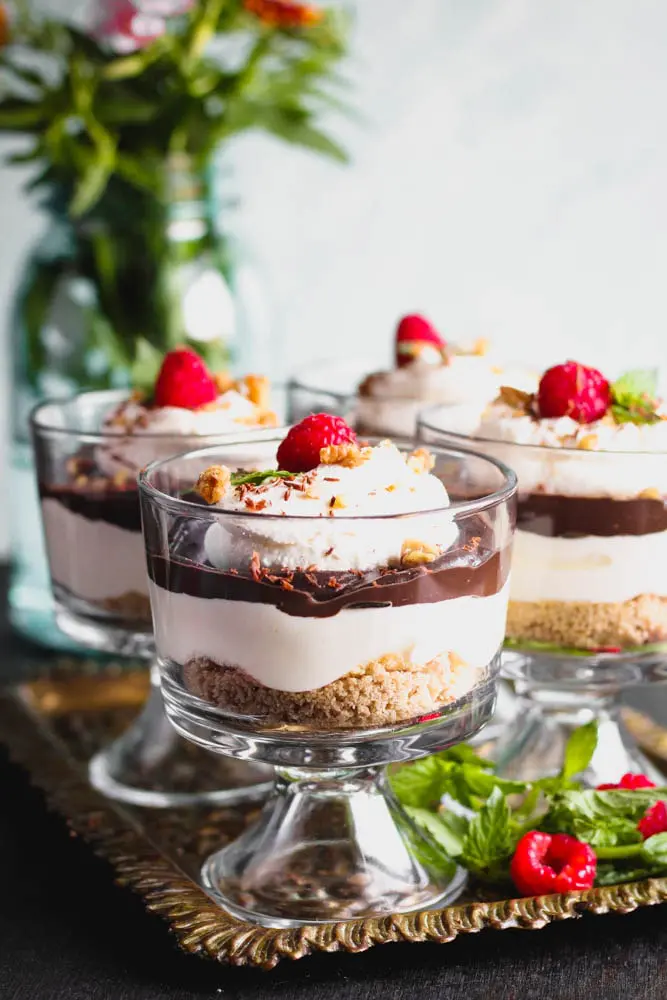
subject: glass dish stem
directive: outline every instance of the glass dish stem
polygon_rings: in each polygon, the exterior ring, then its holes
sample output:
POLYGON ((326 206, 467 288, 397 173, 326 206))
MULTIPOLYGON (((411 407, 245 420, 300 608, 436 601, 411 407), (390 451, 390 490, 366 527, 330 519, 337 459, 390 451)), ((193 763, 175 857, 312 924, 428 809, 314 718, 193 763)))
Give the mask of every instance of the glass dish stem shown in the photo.
POLYGON ((242 836, 209 858, 202 869, 203 883, 208 892, 232 914, 264 926, 284 927, 406 912, 426 906, 444 905, 459 894, 466 876, 451 863, 444 862, 396 800, 390 788, 384 767, 316 771, 308 768, 277 768, 273 789, 256 824, 242 836))
POLYGON ((618 782, 625 772, 643 773, 660 785, 665 779, 636 746, 621 719, 621 688, 571 690, 555 688, 517 679, 514 684, 517 697, 516 712, 513 722, 505 728, 492 752, 500 773, 506 777, 529 781, 559 771, 567 741, 575 729, 594 719, 598 722, 598 745, 590 764, 581 779, 591 788, 606 782, 618 782))
POLYGON ((151 693, 139 716, 117 739, 97 753, 89 762, 90 783, 106 796, 132 805, 159 808, 213 804, 219 805, 262 798, 270 788, 271 770, 259 764, 222 758, 190 743, 180 737, 167 719, 160 690, 160 677, 156 663, 151 663, 151 693))

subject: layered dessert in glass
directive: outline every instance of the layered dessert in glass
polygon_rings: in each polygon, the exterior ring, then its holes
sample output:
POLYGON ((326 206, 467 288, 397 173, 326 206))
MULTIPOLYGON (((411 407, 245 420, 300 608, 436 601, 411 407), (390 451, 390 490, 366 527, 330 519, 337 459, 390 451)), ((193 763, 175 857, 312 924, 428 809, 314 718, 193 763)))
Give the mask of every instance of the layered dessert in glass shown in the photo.
POLYGON ((514 479, 500 463, 470 453, 397 446, 389 440, 360 441, 342 418, 316 413, 276 439, 274 463, 263 470, 246 470, 240 449, 230 443, 150 466, 139 479, 156 642, 167 714, 179 731, 199 744, 235 756, 280 766, 275 789, 256 827, 207 862, 203 876, 208 891, 236 913, 271 926, 405 910, 446 897, 461 885, 448 874, 431 870, 416 842, 421 836, 390 795, 381 767, 389 762, 419 756, 472 736, 493 712, 509 588, 514 479), (299 895, 289 894, 294 869, 304 874, 299 895))
POLYGON ((507 760, 523 778, 544 771, 546 760, 561 753, 568 732, 582 711, 597 719, 602 736, 591 770, 591 783, 606 781, 615 767, 625 771, 650 769, 619 725, 618 696, 626 686, 663 679, 667 649, 667 502, 667 409, 657 395, 654 372, 634 370, 611 382, 598 370, 570 361, 545 371, 534 394, 507 385, 483 414, 474 433, 465 438, 451 433, 449 416, 436 409, 422 417, 422 437, 445 445, 465 441, 508 464, 518 474, 518 510, 507 626, 507 646, 517 654, 506 656, 506 670, 517 680, 519 690, 531 699, 532 708, 506 737, 507 760), (529 737, 522 726, 528 726, 533 710, 533 732, 529 737), (535 748, 531 761, 525 759, 531 741, 535 748))
POLYGON ((597 371, 572 362, 550 369, 541 379, 538 393, 533 396, 506 387, 482 416, 476 436, 495 442, 491 450, 516 470, 520 487, 508 632, 510 639, 594 650, 622 650, 667 641, 667 558, 667 445, 667 409, 655 396, 651 373, 631 373, 611 384, 597 371))
MULTIPOLYGON (((269 380, 255 375, 235 380, 225 374, 211 374, 194 352, 184 349, 167 354, 152 392, 88 392, 66 402, 48 403, 38 408, 33 419, 41 508, 50 570, 57 603, 64 614, 65 625, 76 631, 68 611, 145 631, 150 628, 150 611, 136 477, 150 461, 246 431, 251 432, 277 426, 277 416, 269 407, 269 380)), ((74 635, 78 638, 90 641, 89 636, 74 635)))
MULTIPOLYGON (((32 425, 44 530, 59 629, 88 649, 155 660, 137 478, 139 471, 152 460, 177 454, 194 445, 246 438, 244 461, 264 463, 267 452, 261 438, 278 423, 268 403, 268 380, 253 375, 238 380, 209 372, 202 360, 190 349, 179 349, 166 355, 154 386, 147 392, 87 392, 67 401, 43 403, 33 414, 32 425)), ((153 665, 151 694, 141 715, 114 743, 98 752, 89 763, 92 784, 106 795, 134 804, 159 807, 215 801, 227 802, 244 796, 248 787, 266 779, 266 772, 238 764, 222 773, 218 761, 180 741, 166 720, 159 690, 159 675, 153 665)))
POLYGON ((301 432, 296 430, 279 447, 277 474, 249 474, 218 464, 202 470, 196 488, 204 509, 193 506, 191 523, 171 539, 167 555, 147 526, 148 564, 158 647, 188 691, 232 714, 261 717, 266 724, 340 729, 391 725, 438 710, 469 692, 493 658, 504 626, 508 595, 509 523, 489 522, 481 515, 456 522, 445 485, 430 470, 435 460, 425 450, 403 455, 390 440, 363 447, 352 441, 322 447, 301 472, 290 451, 301 432))
POLYGON ((526 389, 534 389, 534 378, 528 371, 508 369, 486 340, 480 339, 468 346, 444 338, 425 317, 413 313, 399 320, 395 335, 393 366, 385 369, 369 368, 369 362, 351 361, 324 363, 312 366, 298 375, 291 383, 291 418, 295 420, 323 406, 344 417, 361 433, 411 438, 416 432, 418 414, 426 408, 438 405, 455 408, 463 431, 474 428, 483 408, 496 397, 501 385, 511 379, 526 389))

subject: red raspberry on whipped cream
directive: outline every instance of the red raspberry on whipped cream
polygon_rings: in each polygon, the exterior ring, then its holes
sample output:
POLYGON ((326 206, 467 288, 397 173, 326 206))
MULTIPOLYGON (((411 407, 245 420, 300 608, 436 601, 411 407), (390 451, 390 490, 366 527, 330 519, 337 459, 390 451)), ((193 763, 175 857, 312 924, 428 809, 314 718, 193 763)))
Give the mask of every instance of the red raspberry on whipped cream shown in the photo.
POLYGON ((417 358, 429 364, 441 364, 445 355, 446 342, 427 319, 417 314, 412 314, 404 317, 399 322, 396 334, 396 364, 398 368, 408 365, 417 358))
POLYGON ((546 370, 540 381, 537 396, 539 416, 549 418, 567 416, 581 424, 590 424, 602 418, 610 407, 612 400, 610 382, 596 369, 584 366, 571 360, 546 370))
POLYGON ((323 448, 356 443, 356 434, 342 418, 324 413, 307 416, 290 430, 278 449, 277 458, 281 470, 297 473, 306 472, 317 467, 320 462, 320 453, 323 448))
POLYGON ((214 378, 201 358, 190 348, 180 348, 170 352, 165 356, 156 382, 154 394, 155 405, 159 407, 173 407, 189 409, 197 409, 215 400, 218 395, 218 389, 214 378))

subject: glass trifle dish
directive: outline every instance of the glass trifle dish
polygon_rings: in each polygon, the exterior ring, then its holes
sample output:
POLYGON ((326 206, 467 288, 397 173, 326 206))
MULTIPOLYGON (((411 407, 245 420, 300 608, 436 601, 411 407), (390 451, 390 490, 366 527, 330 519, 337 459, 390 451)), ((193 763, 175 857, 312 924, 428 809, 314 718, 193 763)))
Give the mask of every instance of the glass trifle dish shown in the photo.
POLYGON ((435 405, 456 407, 459 422, 466 417, 469 428, 474 428, 484 407, 496 397, 501 385, 510 380, 531 391, 535 386, 535 378, 529 371, 510 369, 486 339, 479 339, 467 345, 443 337, 428 319, 418 313, 401 317, 394 335, 394 357, 391 367, 379 368, 376 363, 359 358, 313 363, 292 378, 289 388, 289 415, 292 422, 325 407, 346 419, 361 433, 410 438, 415 436, 419 412, 435 405))
POLYGON ((167 714, 180 733, 208 749, 277 767, 274 789, 255 827, 207 860, 202 871, 205 888, 231 912, 266 926, 285 926, 403 911, 447 901, 460 891, 462 875, 436 859, 430 844, 394 800, 385 777, 386 764, 411 759, 470 738, 493 713, 507 602, 515 481, 501 463, 459 450, 400 450, 390 440, 360 442, 342 418, 317 413, 276 438, 274 463, 266 470, 246 471, 242 445, 226 444, 151 465, 139 478, 157 649, 167 714))
POLYGON ((652 769, 633 744, 618 719, 618 698, 625 687, 667 677, 667 559, 667 428, 667 410, 656 395, 653 372, 633 371, 610 383, 600 371, 571 361, 546 370, 534 395, 506 385, 482 416, 473 435, 452 434, 452 415, 435 409, 422 417, 420 434, 425 441, 449 445, 472 444, 516 470, 519 485, 517 522, 508 617, 505 668, 527 701, 494 753, 505 773, 530 778, 558 764, 568 732, 586 717, 598 717, 601 736, 587 776, 592 785, 609 781, 622 772, 652 769))
MULTIPOLYGON (((137 480, 138 472, 150 462, 202 444, 247 437, 246 461, 264 463, 269 452, 261 438, 274 436, 278 418, 269 405, 269 383, 264 377, 250 376, 236 380, 225 374, 212 374, 193 351, 181 348, 166 355, 153 388, 147 392, 105 391, 84 392, 68 400, 43 402, 34 410, 31 420, 44 531, 58 626, 86 649, 126 657, 154 658, 154 645, 137 480)), ((243 787, 267 776, 258 770, 239 766, 228 773, 228 787, 223 790, 218 762, 208 756, 211 788, 186 789, 195 762, 192 748, 178 738, 166 720, 159 691, 157 670, 152 669, 152 693, 142 715, 117 741, 91 759, 90 772, 92 783, 106 794, 135 804, 164 806, 206 798, 221 800, 238 795, 243 787)), ((203 783, 207 769, 200 760, 200 778, 203 783)))

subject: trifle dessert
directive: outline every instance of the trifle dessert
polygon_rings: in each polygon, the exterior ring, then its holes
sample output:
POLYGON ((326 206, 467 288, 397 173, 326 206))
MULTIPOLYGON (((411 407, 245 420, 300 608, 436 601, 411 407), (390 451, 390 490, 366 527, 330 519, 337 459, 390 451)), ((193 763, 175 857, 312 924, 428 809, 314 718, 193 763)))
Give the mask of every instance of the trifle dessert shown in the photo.
POLYGON ((250 434, 278 425, 276 414, 270 409, 268 379, 257 376, 233 379, 225 373, 210 373, 203 361, 192 349, 184 348, 166 354, 152 392, 87 392, 66 403, 47 403, 38 409, 33 420, 42 514, 51 576, 58 604, 81 614, 130 623, 133 627, 150 629, 150 613, 136 476, 150 461, 246 431, 250 434))
MULTIPOLYGON (((484 451, 514 467, 519 481, 518 510, 507 633, 510 642, 524 648, 577 650, 603 654, 648 650, 667 641, 667 409, 657 395, 654 373, 634 370, 612 382, 597 370, 569 360, 545 371, 534 394, 506 385, 482 416, 473 435, 484 451)), ((436 410, 424 420, 429 428, 439 425, 436 410)), ((451 442, 449 436, 433 438, 451 442)))
MULTIPOLYGON (((156 466, 156 489, 177 498, 166 517, 154 492, 143 490, 144 525, 157 649, 170 685, 211 705, 229 717, 274 729, 338 730, 376 728, 431 717, 465 697, 488 675, 502 640, 509 589, 510 546, 513 521, 510 494, 484 504, 459 465, 419 448, 402 451, 389 440, 363 443, 341 418, 318 413, 297 424, 278 445, 274 467, 252 472, 234 465, 233 451, 207 464, 190 457, 191 483, 183 483, 183 469, 156 466), (447 468, 454 485, 451 497, 443 479, 447 468)), ((495 465, 488 480, 507 484, 495 465)))
POLYGON ((431 405, 456 407, 459 430, 474 426, 482 409, 496 397, 501 385, 509 381, 515 382, 525 389, 534 389, 533 376, 527 371, 510 371, 485 339, 481 339, 467 346, 442 337, 430 321, 419 314, 402 317, 396 330, 394 367, 385 371, 376 371, 366 376, 358 387, 354 411, 355 425, 361 433, 412 436, 415 432, 419 413, 431 405))
POLYGON ((274 441, 274 463, 259 471, 245 468, 241 450, 232 443, 152 465, 139 476, 143 521, 162 692, 168 716, 180 734, 227 757, 276 765, 275 786, 255 824, 205 861, 200 878, 207 892, 238 917, 266 926, 285 927, 409 911, 455 899, 466 878, 454 865, 435 861, 432 846, 390 792, 384 765, 421 756, 471 738, 493 713, 505 617, 514 508, 515 478, 498 462, 470 453, 397 446, 389 440, 360 441, 343 419, 323 413, 311 415, 274 441))

